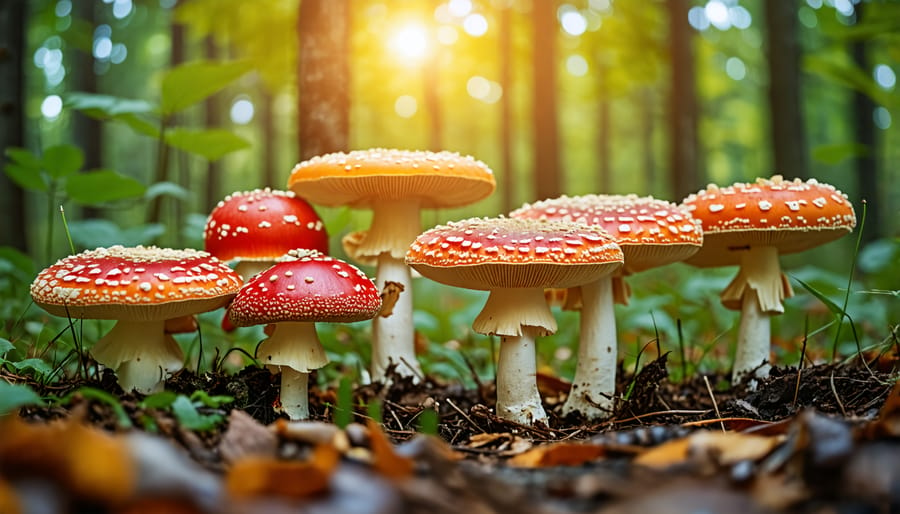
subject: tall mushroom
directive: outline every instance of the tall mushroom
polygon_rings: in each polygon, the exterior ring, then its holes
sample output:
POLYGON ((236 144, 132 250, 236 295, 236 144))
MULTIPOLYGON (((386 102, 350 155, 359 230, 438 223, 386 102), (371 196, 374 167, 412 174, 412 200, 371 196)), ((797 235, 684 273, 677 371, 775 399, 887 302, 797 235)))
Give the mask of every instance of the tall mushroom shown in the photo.
POLYGON ((591 195, 571 197, 565 196, 525 205, 509 214, 515 218, 544 219, 581 223, 601 227, 611 234, 624 253, 624 265, 612 274, 576 288, 581 301, 580 338, 576 369, 571 390, 563 407, 563 414, 576 412, 588 418, 600 418, 608 416, 612 410, 617 364, 617 340, 613 301, 627 304, 630 290, 624 280, 625 275, 683 260, 698 251, 702 243, 702 232, 689 213, 671 202, 637 195, 591 195))
POLYGON ((53 315, 81 319, 109 319, 118 321, 111 331, 98 341, 90 351, 98 362, 116 371, 119 383, 125 391, 135 390, 146 395, 162 388, 166 372, 178 370, 184 365, 182 351, 165 329, 166 320, 208 311, 224 306, 237 292, 241 284, 240 277, 222 262, 205 252, 141 246, 131 248, 113 246, 87 251, 61 259, 39 273, 31 286, 31 294, 36 304, 53 315))
POLYGON ((497 412, 499 416, 522 424, 546 423, 547 419, 536 385, 535 339, 539 336, 555 333, 557 325, 544 298, 544 288, 571 287, 592 282, 615 271, 623 262, 622 250, 602 228, 562 222, 504 218, 483 219, 473 218, 433 228, 419 235, 410 247, 405 260, 422 275, 438 282, 462 288, 490 291, 487 302, 473 324, 475 332, 502 336, 497 371, 497 412))
POLYGON ((403 289, 390 317, 377 317, 373 323, 372 376, 374 380, 384 380, 386 370, 393 363, 398 374, 415 377, 421 374, 414 347, 413 306, 410 270, 402 260, 410 244, 421 231, 420 210, 427 208, 448 208, 466 205, 488 197, 495 188, 495 179, 490 169, 480 161, 451 152, 436 152, 387 149, 372 149, 318 156, 298 164, 291 173, 287 186, 297 194, 315 204, 371 209, 373 213, 371 224, 366 233, 355 235, 351 258, 362 261, 377 259, 377 286, 382 289, 387 281, 401 283, 403 289))
POLYGON ((271 370, 281 372, 281 402, 283 411, 292 419, 305 419, 309 418, 308 399, 308 373, 327 364, 328 360, 315 329, 315 322, 351 322, 371 319, 381 308, 380 293, 371 280, 362 271, 343 261, 309 250, 292 251, 273 266, 256 275, 242 288, 228 308, 228 317, 237 326, 274 324, 274 331, 258 348, 258 359, 271 370))
POLYGON ((769 179, 760 178, 754 183, 736 183, 727 187, 712 185, 686 198, 683 204, 702 225, 704 233, 703 248, 684 262, 698 267, 739 266, 738 274, 721 294, 722 304, 731 309, 740 309, 742 313, 732 379, 736 383, 755 370, 755 377, 769 376, 770 320, 772 315, 783 313, 783 299, 794 295, 789 282, 781 271, 778 255, 802 251, 835 240, 852 231, 856 223, 855 213, 846 196, 832 186, 819 183, 815 179, 786 181, 778 174, 769 179))
POLYGON ((241 192, 235 192, 225 197, 210 213, 204 231, 205 250, 223 261, 238 260, 235 271, 247 281, 254 275, 274 264, 276 259, 293 249, 304 248, 328 254, 328 236, 320 217, 306 201, 289 191, 280 191, 267 188, 241 192))

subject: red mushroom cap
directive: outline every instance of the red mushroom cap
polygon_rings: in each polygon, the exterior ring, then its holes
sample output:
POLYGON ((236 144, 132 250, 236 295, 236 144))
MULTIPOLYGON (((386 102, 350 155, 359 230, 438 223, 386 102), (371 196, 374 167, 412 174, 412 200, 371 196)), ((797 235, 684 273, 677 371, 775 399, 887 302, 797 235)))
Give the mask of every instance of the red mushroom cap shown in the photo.
POLYGON ((599 227, 552 221, 505 218, 472 218, 436 227, 424 232, 411 244, 405 261, 424 276, 445 284, 471 289, 573 287, 596 280, 620 267, 623 261, 623 252, 606 231, 599 227))
POLYGON ((222 260, 273 261, 295 248, 305 248, 328 253, 328 235, 320 218, 310 204, 293 193, 267 189, 233 193, 218 203, 208 218, 204 232, 205 250, 222 260))
POLYGON ((736 183, 727 187, 709 185, 706 189, 687 197, 682 204, 702 225, 704 233, 704 244, 701 250, 684 262, 701 267, 732 265, 740 263, 740 252, 732 251, 755 247, 768 246, 777 248, 780 254, 798 252, 836 239, 852 231, 856 223, 855 213, 846 196, 831 185, 821 184, 814 179, 786 181, 779 174, 769 179, 759 179, 754 183, 736 183))
POLYGON ((110 319, 141 321, 168 319, 211 310, 225 305, 237 292, 242 282, 239 276, 226 265, 205 252, 188 249, 182 250, 142 246, 132 247, 113 246, 108 248, 99 248, 64 258, 39 273, 31 286, 31 294, 35 303, 53 315, 85 319, 110 319))
POLYGON ((625 255, 624 273, 632 273, 682 260, 698 251, 703 241, 702 231, 697 221, 693 219, 689 212, 673 203, 651 197, 639 197, 635 195, 602 195, 590 194, 573 197, 563 196, 526 205, 510 213, 510 217, 567 221, 602 227, 613 236, 625 255))
POLYGON ((370 319, 378 313, 382 303, 380 293, 371 279, 353 265, 314 251, 299 250, 294 251, 270 268, 258 274, 243 287, 230 305, 228 312, 229 319, 237 326, 244 326, 291 321, 353 322, 370 319))

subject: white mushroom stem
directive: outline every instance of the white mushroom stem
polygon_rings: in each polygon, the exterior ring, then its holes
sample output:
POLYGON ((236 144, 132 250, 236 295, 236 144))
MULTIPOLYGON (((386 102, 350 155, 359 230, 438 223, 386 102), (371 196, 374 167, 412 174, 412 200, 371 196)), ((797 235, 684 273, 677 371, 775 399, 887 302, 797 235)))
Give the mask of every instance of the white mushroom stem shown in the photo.
POLYGON ((547 423, 548 419, 542 405, 536 381, 536 349, 535 338, 555 332, 557 327, 556 322, 546 302, 542 288, 501 288, 492 290, 482 310, 473 323, 475 332, 501 335, 500 351, 497 367, 497 416, 522 424, 547 423))
POLYGON ((183 353, 173 338, 165 332, 165 319, 152 321, 118 321, 109 333, 99 340, 91 350, 93 357, 101 364, 115 371, 120 385, 124 391, 129 392, 133 390, 143 394, 150 394, 162 390, 167 373, 179 370, 183 367, 183 353))
POLYGON ((260 345, 257 354, 258 360, 273 372, 282 372, 280 398, 283 411, 293 420, 309 419, 308 396, 308 372, 322 367, 328 362, 328 358, 316 332, 314 322, 283 322, 274 324, 274 330, 269 338, 260 345))
POLYGON ((411 376, 416 383, 422 372, 415 354, 411 276, 410 269, 403 261, 398 261, 385 252, 379 256, 376 286, 383 291, 387 281, 402 283, 404 290, 400 293, 390 316, 386 317, 376 316, 373 321, 372 376, 375 381, 384 381, 386 371, 392 363, 396 365, 395 370, 400 376, 411 376))
POLYGON ((580 319, 581 332, 575 374, 571 389, 562 411, 564 415, 577 412, 589 419, 599 419, 608 417, 613 410, 617 364, 617 339, 614 306, 613 277, 607 276, 593 282, 581 286, 582 303, 580 319))
POLYGON ((497 371, 497 399, 496 410, 499 417, 522 424, 548 423, 548 418, 542 404, 536 381, 536 337, 542 333, 543 328, 523 325, 520 336, 502 336, 497 371))
POLYGON ((380 200, 372 203, 373 215, 371 226, 357 248, 354 258, 377 257, 376 284, 382 291, 386 281, 398 282, 404 287, 390 317, 377 316, 373 321, 373 337, 372 380, 383 382, 385 378, 385 372, 392 362, 396 364, 396 372, 402 376, 411 376, 415 382, 423 375, 415 355, 413 317, 413 298, 410 268, 404 262, 406 251, 421 230, 419 203, 414 202, 391 200, 380 200))
POLYGON ((248 282, 253 276, 273 266, 274 261, 264 261, 240 260, 233 270, 239 275, 240 275, 244 283, 248 282))
POLYGON ((783 312, 783 300, 794 294, 787 279, 781 272, 777 249, 773 247, 753 247, 742 251, 739 273, 721 294, 723 303, 730 308, 740 308, 742 312, 732 379, 733 383, 739 382, 742 377, 755 369, 755 376, 759 378, 768 376, 770 368, 768 363, 771 341, 771 331, 770 324, 771 316, 783 312))

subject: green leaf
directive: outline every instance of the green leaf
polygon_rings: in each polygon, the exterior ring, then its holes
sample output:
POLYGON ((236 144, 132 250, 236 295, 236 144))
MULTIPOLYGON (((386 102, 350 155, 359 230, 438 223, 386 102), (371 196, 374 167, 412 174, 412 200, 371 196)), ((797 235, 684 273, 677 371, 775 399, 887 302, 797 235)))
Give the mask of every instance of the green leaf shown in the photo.
POLYGON ((896 97, 891 93, 883 89, 875 82, 873 78, 858 66, 850 62, 831 55, 808 55, 804 61, 804 69, 809 72, 816 73, 838 85, 861 92, 883 106, 890 107, 898 103, 896 97))
POLYGON ((225 87, 230 83, 246 73, 251 69, 248 63, 239 61, 225 63, 206 61, 198 61, 180 65, 166 73, 162 80, 161 101, 161 109, 164 116, 169 116, 205 99, 225 87))
POLYGON ((139 197, 144 194, 146 187, 135 179, 109 170, 100 170, 71 176, 66 183, 66 193, 73 200, 81 204, 94 205, 117 200, 139 197))
POLYGON ((23 371, 29 369, 33 370, 37 375, 47 375, 51 373, 52 369, 48 363, 42 359, 36 358, 29 358, 21 361, 8 363, 19 371, 23 371))
POLYGON ((191 394, 190 399, 193 402, 198 402, 207 407, 214 408, 218 408, 233 402, 234 400, 233 396, 223 395, 215 395, 211 396, 203 390, 196 390, 191 394))
POLYGON ((70 222, 69 225, 73 240, 78 247, 87 248, 105 247, 115 244, 120 244, 124 246, 135 246, 140 244, 147 245, 166 231, 162 224, 145 224, 123 229, 110 220, 100 219, 89 219, 70 222))
POLYGON ((136 133, 158 139, 160 135, 159 122, 153 123, 136 114, 121 114, 115 116, 113 119, 129 126, 136 133))
POLYGON ((185 201, 190 199, 190 192, 185 188, 173 182, 157 182, 149 186, 144 193, 144 199, 149 201, 161 196, 169 196, 178 200, 185 201))
POLYGON ((0 379, 0 416, 6 415, 15 412, 21 407, 31 405, 42 405, 43 401, 40 396, 29 387, 21 384, 12 384, 0 379))
POLYGON ((15 248, 8 246, 0 246, 0 260, 10 263, 14 269, 26 275, 31 276, 35 275, 35 265, 31 258, 26 254, 15 248))
POLYGON ((7 157, 17 164, 25 168, 28 168, 37 171, 41 169, 42 165, 40 157, 29 151, 23 148, 15 147, 8 147, 5 152, 7 157))
POLYGON ((78 92, 74 92, 66 95, 64 102, 65 106, 78 110, 89 116, 96 118, 111 118, 119 115, 149 113, 154 112, 155 106, 147 101, 124 98, 107 95, 78 92))
POLYGON ((43 168, 52 178, 56 179, 63 178, 80 170, 84 163, 84 155, 81 149, 75 146, 67 144, 51 146, 45 150, 42 157, 43 168))
POLYGON ((802 280, 792 275, 791 278, 800 284, 805 289, 822 302, 833 313, 838 316, 842 317, 845 315, 845 311, 838 305, 824 294, 802 280))
POLYGON ((4 338, 0 338, 0 356, 4 355, 11 350, 15 349, 14 345, 7 339, 4 338))
POLYGON ((214 161, 232 152, 251 147, 250 142, 234 133, 221 129, 200 130, 180 128, 175 128, 166 132, 165 139, 168 144, 185 151, 199 155, 209 160, 214 161))
POLYGON ((164 392, 155 393, 144 398, 138 405, 142 408, 166 408, 171 406, 176 399, 178 395, 171 391, 162 391, 164 392))
POLYGON ((39 169, 35 169, 24 167, 17 164, 9 163, 4 166, 4 172, 11 180, 24 189, 32 191, 43 192, 47 191, 48 187, 39 169))
POLYGON ((173 414, 182 426, 191 430, 202 431, 213 429, 216 425, 224 420, 223 416, 219 414, 204 415, 200 413, 188 397, 180 394, 171 405, 173 414))
POLYGON ((819 145, 812 150, 812 154, 813 158, 820 162, 831 165, 835 165, 848 158, 865 156, 869 154, 869 147, 860 143, 840 143, 836 144, 831 144, 819 145))

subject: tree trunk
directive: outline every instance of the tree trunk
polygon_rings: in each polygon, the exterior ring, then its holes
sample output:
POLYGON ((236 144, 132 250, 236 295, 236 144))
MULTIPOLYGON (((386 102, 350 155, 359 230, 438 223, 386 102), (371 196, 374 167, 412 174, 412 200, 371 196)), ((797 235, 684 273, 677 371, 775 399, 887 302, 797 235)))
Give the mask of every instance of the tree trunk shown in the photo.
POLYGON ((796 0, 765 0, 766 34, 766 49, 769 77, 769 86, 768 90, 774 171, 790 177, 808 178, 808 153, 801 95, 801 49, 796 26, 798 6, 796 0))
POLYGON ((347 150, 349 145, 349 36, 350 8, 347 0, 303 0, 300 4, 298 27, 300 46, 298 69, 298 142, 301 160, 326 153, 347 150))
POLYGON ((644 193, 651 195, 663 195, 665 191, 661 191, 656 182, 655 171, 656 164, 654 142, 654 135, 656 126, 654 111, 655 101, 653 90, 649 87, 644 87, 639 93, 639 107, 642 119, 642 149, 643 153, 644 193))
POLYGON ((601 64, 598 58, 597 71, 599 106, 597 138, 598 166, 598 185, 599 193, 610 194, 612 190, 612 161, 610 140, 612 136, 611 125, 612 117, 608 83, 609 67, 605 64, 601 64))
POLYGON ((698 158, 698 112, 691 41, 692 31, 687 18, 689 4, 687 0, 669 0, 667 3, 670 21, 670 31, 669 38, 671 65, 671 85, 669 103, 670 129, 670 174, 671 194, 673 198, 680 199, 697 190, 701 187, 698 158))
MULTIPOLYGON (((74 143, 84 152, 84 171, 102 168, 103 126, 100 120, 92 118, 77 110, 72 110, 72 131, 74 143)), ((94 62, 92 53, 75 50, 72 56, 75 65, 71 67, 72 73, 72 90, 90 93, 98 93, 97 76, 94 70, 94 62)), ((91 26, 96 26, 97 20, 94 2, 74 2, 73 7, 73 15, 87 22, 91 26)), ((85 218, 96 218, 101 216, 101 210, 93 207, 84 207, 81 214, 85 218)))
MULTIPOLYGON (((0 3, 0 155, 4 155, 7 147, 24 147, 24 128, 25 82, 24 70, 26 45, 25 40, 25 27, 27 27, 27 4, 25 0, 10 0, 0 3)), ((17 185, 8 179, 5 174, 0 173, 0 245, 13 247, 24 252, 28 249, 25 226, 25 204, 24 191, 17 185)))
MULTIPOLYGON (((218 161, 208 161, 206 172, 207 179, 205 185, 205 206, 206 212, 211 212, 224 195, 222 185, 222 164, 218 161)), ((204 100, 205 116, 204 122, 207 129, 218 128, 221 124, 221 103, 215 94, 204 100)), ((204 49, 205 57, 212 61, 217 60, 219 56, 218 48, 213 37, 209 35, 205 40, 204 49)))
POLYGON ((501 6, 499 10, 499 58, 500 62, 499 81, 503 93, 501 97, 500 143, 501 161, 500 175, 501 207, 503 213, 507 213, 515 208, 514 166, 512 154, 512 135, 513 117, 512 94, 512 67, 513 63, 512 38, 512 10, 510 6, 501 6))
POLYGON ((266 186, 278 190, 283 190, 286 186, 286 175, 283 181, 280 177, 277 168, 277 137, 274 102, 275 100, 273 94, 266 90, 264 85, 260 100, 260 122, 263 133, 263 170, 262 183, 266 186))
POLYGON ((555 198, 561 194, 561 181, 558 126, 556 72, 556 42, 559 29, 556 14, 557 1, 552 0, 543 0, 532 3, 533 39, 533 95, 534 167, 535 199, 555 198))
MULTIPOLYGON (((867 152, 855 158, 855 165, 857 181, 857 198, 867 200, 866 223, 862 236, 863 242, 869 242, 880 237, 886 236, 884 222, 882 215, 878 181, 878 164, 879 146, 873 119, 873 112, 876 106, 870 97, 859 91, 853 91, 853 114, 854 132, 857 137, 857 142, 865 145, 867 152)), ((851 54, 856 65, 861 69, 866 70, 870 69, 867 57, 867 41, 863 39, 856 39, 851 44, 851 54)), ((857 18, 862 19, 865 3, 856 4, 857 18)), ((858 200, 854 202, 859 210, 860 204, 858 200)))

